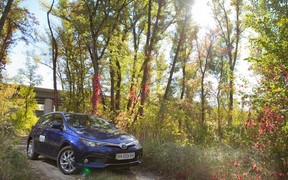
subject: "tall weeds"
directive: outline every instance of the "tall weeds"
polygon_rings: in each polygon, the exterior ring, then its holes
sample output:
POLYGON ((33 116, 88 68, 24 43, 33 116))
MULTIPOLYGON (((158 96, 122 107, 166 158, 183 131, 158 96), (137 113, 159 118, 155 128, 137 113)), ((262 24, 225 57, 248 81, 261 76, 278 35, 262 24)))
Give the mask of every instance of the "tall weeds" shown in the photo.
POLYGON ((191 145, 187 146, 176 143, 166 143, 155 139, 153 140, 143 140, 142 143, 144 148, 143 163, 143 167, 155 172, 159 173, 165 177, 172 179, 206 180, 217 179, 277 179, 281 178, 281 174, 279 172, 275 172, 273 168, 273 163, 264 160, 250 149, 236 148, 221 144, 212 146, 203 146, 191 145))
POLYGON ((24 154, 23 154, 16 149, 15 145, 15 141, 16 137, 13 132, 13 127, 10 125, 5 124, 1 124, 0 127, 0 140, 1 138, 0 145, 0 179, 6 180, 11 179, 11 180, 28 179, 35 179, 36 177, 33 173, 29 167, 28 162, 24 154))

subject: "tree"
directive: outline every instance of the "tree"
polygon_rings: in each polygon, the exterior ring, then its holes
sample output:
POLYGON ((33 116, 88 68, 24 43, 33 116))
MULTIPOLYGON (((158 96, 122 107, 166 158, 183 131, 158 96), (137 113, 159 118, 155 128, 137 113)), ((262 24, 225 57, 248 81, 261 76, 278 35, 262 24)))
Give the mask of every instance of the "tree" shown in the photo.
POLYGON ((196 42, 197 60, 199 66, 201 81, 200 85, 201 87, 200 95, 201 103, 201 123, 203 126, 204 128, 205 118, 205 113, 206 107, 205 109, 206 103, 206 96, 207 92, 205 92, 205 78, 207 77, 207 73, 210 67, 208 66, 210 65, 213 58, 213 47, 215 40, 215 34, 211 29, 204 37, 204 39, 200 42, 202 42, 200 45, 199 40, 197 36, 196 42))
MULTIPOLYGON (((177 17, 176 21, 177 30, 175 34, 174 44, 175 44, 173 49, 174 51, 174 55, 170 72, 167 84, 163 98, 165 100, 169 99, 168 98, 169 91, 171 84, 174 72, 175 72, 176 62, 182 59, 180 55, 184 50, 184 53, 187 49, 185 46, 187 43, 187 41, 193 41, 194 33, 195 35, 194 28, 193 26, 192 28, 192 16, 191 11, 189 6, 186 5, 189 4, 182 1, 178 1, 176 6, 176 11, 180 12, 177 17), (177 7, 178 4, 179 7, 177 7)), ((190 47, 191 50, 191 45, 189 48, 188 46, 188 52, 190 47)))
POLYGON ((229 66, 227 62, 228 60, 225 45, 223 42, 223 39, 219 38, 217 42, 216 40, 216 44, 214 47, 214 56, 211 66, 212 64, 211 71, 211 75, 214 76, 217 81, 217 88, 215 94, 216 94, 217 110, 217 122, 218 136, 221 140, 223 136, 222 126, 225 112, 227 112, 226 101, 227 103, 227 88, 228 80, 229 66))
POLYGON ((90 88, 89 85, 90 83, 89 78, 91 75, 91 69, 92 67, 90 63, 89 57, 85 43, 85 37, 74 27, 68 22, 62 20, 62 27, 57 27, 57 34, 59 34, 58 44, 59 54, 59 58, 57 62, 57 66, 58 76, 61 82, 62 88, 61 98, 62 103, 62 107, 65 111, 74 112, 89 112, 90 106, 87 102, 89 95, 90 88))
POLYGON ((275 158, 281 170, 285 173, 287 172, 287 138, 287 118, 288 90, 287 86, 288 80, 288 63, 286 53, 288 49, 288 31, 287 10, 288 4, 286 0, 274 1, 265 0, 261 1, 256 0, 254 1, 250 1, 251 6, 248 7, 249 11, 246 21, 247 25, 256 33, 256 36, 251 36, 250 39, 252 47, 251 57, 248 59, 253 63, 253 67, 257 73, 261 78, 261 82, 260 87, 256 89, 253 99, 253 105, 251 109, 250 117, 247 121, 246 127, 250 130, 253 129, 254 137, 258 138, 251 138, 254 142, 266 146, 265 151, 271 157, 275 158))
POLYGON ((17 94, 17 104, 19 105, 19 109, 17 110, 15 114, 15 118, 13 118, 13 123, 15 127, 18 131, 27 131, 36 123, 37 119, 35 115, 35 111, 38 107, 35 97, 34 87, 40 84, 41 84, 42 78, 41 76, 37 75, 36 71, 38 67, 37 62, 32 62, 29 58, 29 54, 27 53, 26 65, 26 69, 19 69, 18 75, 13 79, 15 79, 17 84, 19 84, 17 94))
POLYGON ((146 5, 144 1, 134 1, 130 4, 129 13, 129 19, 131 27, 132 34, 132 38, 133 50, 132 48, 133 56, 133 61, 130 72, 131 74, 131 82, 129 91, 128 96, 127 110, 128 110, 132 113, 134 113, 135 105, 136 107, 138 97, 137 93, 139 88, 139 80, 138 80, 140 75, 139 72, 139 68, 141 61, 140 57, 141 53, 140 49, 142 36, 145 28, 145 24, 147 17, 147 13, 146 15, 145 11, 147 8, 147 3, 146 5))
MULTIPOLYGON (((122 16, 124 16, 123 11, 131 2, 127 0, 113 1, 106 2, 99 0, 90 0, 70 2, 63 0, 59 4, 59 8, 55 11, 54 15, 71 24, 79 33, 83 35, 86 47, 86 50, 89 54, 94 73, 92 79, 92 95, 91 102, 92 106, 91 110, 93 114, 98 113, 98 105, 102 95, 100 80, 101 76, 101 65, 104 64, 105 55, 107 48, 116 29, 121 23, 122 16)), ((102 97, 102 103, 104 100, 102 97)))
POLYGON ((242 25, 241 18, 240 20, 243 10, 243 0, 232 0, 230 3, 230 8, 227 8, 228 5, 226 1, 222 0, 213 0, 213 13, 215 20, 216 18, 217 23, 221 30, 221 38, 223 38, 229 62, 229 108, 228 127, 232 127, 233 118, 232 113, 233 115, 234 93, 235 89, 234 84, 235 79, 234 74, 236 63, 239 58, 239 45, 242 33, 244 29, 242 25))
POLYGON ((0 122, 4 124, 7 123, 11 123, 11 120, 13 115, 18 109, 18 105, 15 99, 15 95, 17 91, 17 86, 15 85, 8 85, 1 82, 0 83, 0 95, 1 93, 0 100, 0 122))
POLYGON ((154 4, 152 0, 148 0, 147 19, 147 28, 146 41, 144 49, 144 61, 141 67, 141 71, 143 71, 141 83, 140 94, 140 105, 137 113, 134 119, 134 121, 137 119, 138 115, 143 116, 144 114, 144 110, 145 102, 149 94, 151 79, 151 65, 153 58, 153 53, 154 49, 159 41, 163 38, 163 34, 172 23, 174 23, 174 19, 176 15, 168 15, 164 16, 165 8, 169 8, 170 2, 168 1, 161 0, 157 1, 155 5, 154 4), (156 13, 155 16, 152 12, 155 10, 151 8, 155 6, 158 9, 155 9, 156 13))
POLYGON ((5 6, 4 10, 0 19, 0 34, 2 37, 2 31, 6 20, 11 9, 12 4, 14 0, 8 0, 5 6))
MULTIPOLYGON (((7 54, 12 45, 16 43, 16 41, 21 40, 25 41, 27 43, 31 40, 35 40, 34 32, 33 26, 38 23, 33 15, 25 8, 19 7, 19 3, 22 1, 17 1, 13 3, 9 0, 10 1, 6 4, 5 9, 1 17, 1 26, 3 26, 0 32, 1 36, 0 37, 0 81, 2 81, 2 71, 5 67, 6 64, 8 60, 7 54), (7 10, 10 9, 10 11, 7 10), (20 32, 18 33, 15 32, 20 32)), ((0 4, 1 10, 4 6, 4 2, 1 1, 0 4)))
POLYGON ((129 52, 128 43, 127 45, 128 38, 129 26, 125 26, 122 31, 119 27, 115 31, 115 35, 113 35, 111 39, 110 44, 107 48, 109 51, 107 54, 107 58, 109 58, 109 62, 110 84, 111 88, 110 89, 110 109, 116 116, 119 114, 121 106, 121 95, 123 90, 122 87, 122 81, 123 77, 125 74, 125 70, 123 70, 125 66, 130 60, 128 52, 129 52))
POLYGON ((172 50, 173 54, 171 66, 167 83, 163 97, 163 101, 161 101, 160 114, 161 119, 160 123, 163 123, 165 119, 165 105, 171 96, 171 88, 172 84, 173 76, 176 71, 177 67, 182 65, 183 76, 181 98, 183 100, 185 85, 186 62, 191 54, 193 47, 193 42, 196 36, 196 27, 193 26, 191 9, 190 8, 191 1, 175 1, 175 9, 178 13, 175 19, 176 21, 175 26, 176 24, 176 32, 174 33, 172 50))
POLYGON ((51 35, 52 53, 52 62, 53 78, 54 96, 54 100, 55 110, 58 111, 58 98, 57 81, 57 75, 56 77, 57 65, 58 49, 58 45, 52 29, 50 19, 50 14, 53 8, 54 2, 54 0, 53 0, 51 4, 50 8, 47 13, 47 18, 49 30, 51 35))
POLYGON ((91 36, 91 40, 89 44, 87 44, 93 66, 94 71, 93 84, 92 107, 93 114, 97 112, 98 102, 100 100, 101 96, 100 71, 99 67, 101 59, 102 59, 110 42, 112 35, 119 24, 119 22, 123 9, 132 1, 123 0, 114 2, 114 1, 108 3, 98 0, 96 2, 89 0, 85 0, 84 5, 85 11, 88 18, 89 32, 91 36))

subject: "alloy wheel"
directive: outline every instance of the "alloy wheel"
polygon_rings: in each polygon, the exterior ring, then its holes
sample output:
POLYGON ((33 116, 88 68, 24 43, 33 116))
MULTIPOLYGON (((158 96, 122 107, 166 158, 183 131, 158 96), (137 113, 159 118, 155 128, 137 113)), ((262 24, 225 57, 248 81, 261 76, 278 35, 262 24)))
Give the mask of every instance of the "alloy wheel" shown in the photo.
POLYGON ((74 170, 75 172, 74 159, 74 154, 73 150, 68 149, 68 150, 63 151, 60 157, 59 166, 60 164, 61 169, 67 173, 68 173, 68 174, 73 172, 74 170))

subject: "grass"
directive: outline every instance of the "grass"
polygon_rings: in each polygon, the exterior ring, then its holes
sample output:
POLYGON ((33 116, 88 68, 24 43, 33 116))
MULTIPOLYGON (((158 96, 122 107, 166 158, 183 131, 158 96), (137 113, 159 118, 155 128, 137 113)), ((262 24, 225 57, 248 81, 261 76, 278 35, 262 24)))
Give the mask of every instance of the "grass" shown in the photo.
POLYGON ((195 179, 199 180, 214 179, 267 179, 271 180, 285 178, 281 172, 275 172, 273 169, 273 163, 264 160, 252 150, 248 148, 240 148, 236 149, 226 145, 217 145, 210 147, 202 147, 193 145, 189 146, 184 146, 180 144, 172 143, 161 143, 157 140, 151 141, 152 140, 142 142, 144 149, 143 162, 143 166, 153 172, 162 174, 162 176, 172 179, 189 179, 193 180, 195 179))
POLYGON ((0 179, 6 180, 7 179, 11 180, 26 179, 37 179, 36 175, 32 172, 31 168, 29 168, 29 165, 25 155, 18 150, 13 146, 13 142, 11 140, 11 136, 8 138, 7 136, 3 136, 3 133, 1 136, 0 148, 1 146, 0 153, 0 179))
POLYGON ((94 169, 89 173, 87 173, 83 179, 94 180, 121 180, 136 179, 135 176, 131 171, 127 170, 120 170, 102 169, 94 169))

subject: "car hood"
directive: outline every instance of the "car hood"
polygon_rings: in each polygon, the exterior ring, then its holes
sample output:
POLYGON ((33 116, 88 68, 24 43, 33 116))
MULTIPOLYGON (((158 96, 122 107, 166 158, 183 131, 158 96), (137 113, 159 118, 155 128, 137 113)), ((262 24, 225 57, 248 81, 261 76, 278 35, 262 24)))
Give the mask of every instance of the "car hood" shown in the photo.
POLYGON ((134 136, 130 135, 127 133, 121 130, 115 129, 116 130, 110 129, 92 128, 81 128, 83 129, 78 129, 76 132, 80 137, 92 140, 107 142, 114 143, 129 143, 135 140, 134 136))

